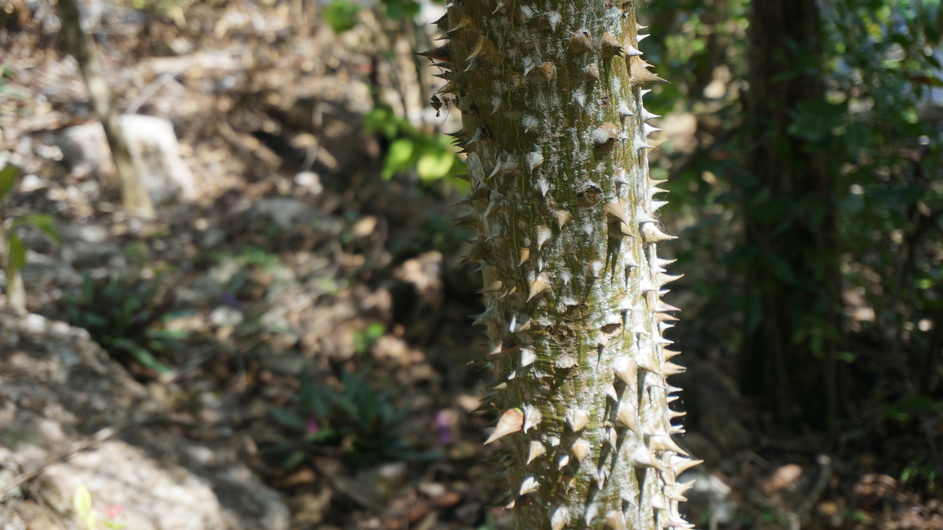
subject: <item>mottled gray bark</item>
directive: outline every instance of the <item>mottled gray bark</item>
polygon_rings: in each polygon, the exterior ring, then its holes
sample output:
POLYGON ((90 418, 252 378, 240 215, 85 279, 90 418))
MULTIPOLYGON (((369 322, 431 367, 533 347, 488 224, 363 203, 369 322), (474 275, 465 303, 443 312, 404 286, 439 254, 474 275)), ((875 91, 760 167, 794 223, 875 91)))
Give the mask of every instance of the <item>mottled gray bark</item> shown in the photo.
POLYGON ((665 203, 654 197, 663 192, 649 176, 647 154, 652 115, 642 105, 646 84, 660 80, 641 57, 634 1, 614 4, 598 0, 558 1, 454 0, 439 26, 449 38, 448 46, 427 53, 444 69, 453 105, 461 109, 464 129, 459 136, 466 153, 472 191, 466 201, 479 236, 470 258, 482 265, 486 311, 476 321, 485 326, 494 348, 488 358, 498 382, 486 402, 498 411, 498 424, 486 444, 500 439, 507 458, 507 476, 518 529, 691 527, 680 516, 677 505, 688 485, 677 483, 677 475, 694 464, 670 437, 682 429, 670 422, 681 414, 668 408, 678 392, 665 378, 681 371, 663 334, 677 310, 661 301, 665 284, 677 278, 665 274, 666 261, 656 257, 656 244, 672 238, 659 227, 655 211, 665 203))
POLYGON ((58 15, 62 24, 62 34, 67 50, 75 57, 89 92, 93 109, 102 122, 121 185, 123 207, 129 214, 144 217, 154 217, 154 207, 146 189, 137 172, 119 123, 119 115, 113 104, 112 94, 102 72, 91 37, 82 30, 80 20, 80 13, 75 0, 58 0, 58 15))

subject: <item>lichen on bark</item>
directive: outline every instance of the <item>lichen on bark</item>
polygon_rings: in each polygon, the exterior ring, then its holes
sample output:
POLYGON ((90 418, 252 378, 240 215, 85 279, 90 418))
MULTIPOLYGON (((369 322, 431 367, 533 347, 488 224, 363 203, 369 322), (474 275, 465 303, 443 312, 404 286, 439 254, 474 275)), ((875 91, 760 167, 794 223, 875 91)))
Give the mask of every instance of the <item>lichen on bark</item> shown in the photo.
POLYGON ((671 421, 682 414, 668 408, 678 392, 665 379, 679 371, 664 335, 677 309, 661 301, 665 284, 675 279, 664 271, 669 261, 657 258, 656 244, 669 238, 656 219, 660 190, 648 172, 648 135, 655 130, 642 101, 648 83, 660 81, 643 61, 634 1, 611 3, 601 0, 509 2, 502 0, 454 0, 438 24, 449 43, 430 53, 447 82, 444 90, 462 112, 463 130, 456 135, 466 154, 471 193, 465 201, 478 235, 469 259, 481 264, 486 309, 475 321, 485 327, 493 348, 488 357, 497 384, 485 403, 498 411, 498 424, 486 443, 500 440, 505 453, 510 494, 517 528, 646 528, 690 527, 679 514, 677 505, 688 485, 678 483, 677 476, 694 463, 670 437, 682 429, 671 421))

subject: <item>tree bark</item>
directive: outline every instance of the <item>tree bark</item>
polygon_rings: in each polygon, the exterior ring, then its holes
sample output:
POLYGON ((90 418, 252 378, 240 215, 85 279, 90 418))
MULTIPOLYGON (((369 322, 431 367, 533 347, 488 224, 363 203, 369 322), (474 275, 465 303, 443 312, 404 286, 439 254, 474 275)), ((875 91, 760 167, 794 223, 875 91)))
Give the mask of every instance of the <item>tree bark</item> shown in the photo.
POLYGON ((654 129, 647 121, 654 116, 642 107, 643 85, 659 80, 641 58, 634 1, 614 4, 596 0, 540 0, 529 3, 506 3, 502 0, 454 0, 439 26, 450 40, 448 46, 425 53, 439 63, 452 104, 462 111, 463 130, 456 134, 466 153, 472 191, 466 201, 479 235, 469 259, 481 263, 486 310, 478 317, 494 346, 488 358, 497 383, 484 404, 498 411, 498 423, 486 444, 501 439, 516 528, 587 528, 636 529, 688 527, 677 510, 687 485, 677 483, 678 474, 695 464, 670 437, 683 429, 670 422, 681 414, 668 408, 678 392, 665 379, 680 370, 663 334, 677 309, 661 302, 665 284, 677 278, 664 274, 668 261, 657 258, 656 244, 672 238, 659 227, 655 211, 665 203, 653 197, 663 192, 649 176, 646 138, 654 129))
POLYGON ((753 300, 747 322, 741 365, 743 390, 781 424, 809 422, 822 427, 836 414, 834 343, 839 329, 839 276, 834 204, 834 182, 828 170, 825 146, 807 141, 790 129, 796 112, 804 102, 824 101, 820 14, 815 0, 754 2, 750 20, 750 63, 748 106, 755 146, 748 155, 747 167, 754 180, 745 191, 746 244, 756 252, 747 272, 747 298, 753 300))
POLYGON ((62 24, 62 33, 67 50, 75 57, 89 92, 92 106, 102 123, 121 185, 123 207, 129 214, 149 218, 154 216, 154 208, 146 188, 141 180, 120 125, 119 115, 113 104, 112 94, 103 74, 91 37, 82 30, 79 9, 75 0, 58 0, 58 15, 62 24))

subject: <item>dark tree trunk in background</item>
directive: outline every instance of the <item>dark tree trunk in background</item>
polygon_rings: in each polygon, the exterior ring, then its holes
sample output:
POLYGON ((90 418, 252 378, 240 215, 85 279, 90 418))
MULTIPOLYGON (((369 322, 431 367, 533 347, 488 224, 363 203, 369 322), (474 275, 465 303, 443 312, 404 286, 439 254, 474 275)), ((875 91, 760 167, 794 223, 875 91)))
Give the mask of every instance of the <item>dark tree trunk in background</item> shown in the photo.
POLYGON ((824 100, 824 86, 821 70, 821 22, 816 0, 774 0, 753 3, 750 21, 750 39, 748 112, 752 121, 750 133, 757 143, 748 156, 748 172, 754 180, 746 185, 745 194, 746 247, 752 253, 747 272, 747 311, 745 340, 742 353, 742 387, 760 409, 779 422, 809 421, 821 427, 835 416, 834 345, 839 329, 838 306, 839 283, 835 225, 833 178, 828 172, 826 146, 807 141, 791 127, 798 108, 805 102, 824 100))
POLYGON ((687 526, 677 510, 687 485, 677 483, 677 475, 693 464, 671 438, 682 429, 671 421, 681 415, 668 408, 677 391, 665 379, 680 370, 662 332, 670 325, 672 307, 661 302, 665 284, 676 278, 664 273, 668 261, 657 258, 656 243, 669 239, 655 219, 662 191, 649 176, 647 135, 654 130, 642 102, 646 85, 659 80, 641 59, 634 1, 612 3, 601 0, 538 0, 530 2, 495 0, 455 0, 439 26, 451 40, 447 48, 426 53, 445 69, 453 104, 461 109, 464 131, 458 135, 466 153, 472 192, 466 201, 479 237, 470 259, 482 264, 486 310, 479 318, 494 346, 489 359, 497 384, 485 403, 497 410, 499 420, 490 441, 502 443, 516 528, 532 530, 575 528, 646 529, 687 526))

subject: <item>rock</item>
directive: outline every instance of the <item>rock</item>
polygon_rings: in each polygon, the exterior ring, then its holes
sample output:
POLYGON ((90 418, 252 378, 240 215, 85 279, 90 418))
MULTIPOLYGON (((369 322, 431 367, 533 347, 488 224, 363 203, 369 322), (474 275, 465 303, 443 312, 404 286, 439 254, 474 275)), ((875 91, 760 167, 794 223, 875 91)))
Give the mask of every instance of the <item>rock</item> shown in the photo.
POLYGON ((312 207, 297 199, 285 197, 260 198, 252 207, 251 217, 260 217, 270 219, 281 229, 286 230, 303 226, 316 217, 316 211, 312 207))
POLYGON ((181 434, 181 427, 166 422, 163 406, 89 338, 88 332, 36 315, 21 316, 0 308, 0 447, 0 528, 45 528, 80 527, 73 505, 74 494, 82 485, 91 492, 93 511, 101 521, 106 510, 120 512, 118 520, 135 529, 289 529, 289 513, 281 498, 240 463, 236 448, 194 442, 181 434), (43 527, 45 518, 60 524, 43 527))
MULTIPOLYGON (((141 115, 122 115, 120 121, 136 166, 153 201, 157 204, 193 201, 196 196, 196 186, 194 176, 180 155, 179 144, 171 122, 163 118, 141 115)), ((103 177, 114 179, 115 171, 111 156, 101 124, 97 122, 68 128, 58 134, 56 141, 63 154, 63 160, 72 172, 82 174, 97 174, 103 177)))

